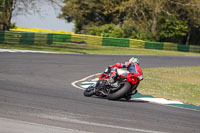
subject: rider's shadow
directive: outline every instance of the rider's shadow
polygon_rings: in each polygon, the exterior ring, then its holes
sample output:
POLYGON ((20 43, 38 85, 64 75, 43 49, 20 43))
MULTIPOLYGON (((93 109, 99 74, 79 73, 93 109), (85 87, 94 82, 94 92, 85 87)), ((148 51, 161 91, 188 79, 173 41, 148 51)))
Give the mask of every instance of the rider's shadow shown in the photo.
POLYGON ((129 102, 140 103, 150 103, 147 101, 137 99, 133 99, 127 100, 122 98, 118 100, 115 101, 125 102, 129 102))
MULTIPOLYGON (((129 100, 126 100, 125 98, 121 98, 117 100, 111 100, 109 101, 123 102, 127 102, 140 103, 148 103, 150 102, 138 99, 135 99, 133 98, 129 100)), ((109 100, 105 97, 95 96, 92 96, 92 98, 102 99, 107 100, 109 100)))

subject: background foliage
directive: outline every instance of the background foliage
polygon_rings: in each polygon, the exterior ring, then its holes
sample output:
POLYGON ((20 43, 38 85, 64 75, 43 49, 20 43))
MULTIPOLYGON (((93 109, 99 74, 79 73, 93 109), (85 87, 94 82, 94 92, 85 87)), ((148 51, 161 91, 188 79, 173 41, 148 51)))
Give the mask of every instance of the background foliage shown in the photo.
POLYGON ((141 39, 147 41, 161 41, 179 43, 189 45, 200 45, 200 0, 45 0, 41 1, 35 0, 0 0, 0 30, 9 30, 11 23, 11 19, 13 15, 13 10, 17 14, 24 14, 31 13, 40 12, 40 7, 46 4, 54 6, 62 6, 61 14, 57 17, 64 19, 68 22, 73 22, 75 25, 74 29, 75 33, 80 33, 112 37, 131 38, 137 39, 141 39), (28 9, 33 9, 33 12, 32 12, 28 9))
POLYGON ((69 22, 75 22, 75 32, 78 33, 106 36, 117 37, 124 37, 138 39, 153 41, 164 41, 178 43, 187 44, 200 45, 200 40, 198 36, 200 36, 200 0, 135 0, 86 0, 82 1, 76 0, 64 0, 65 4, 59 17, 65 19, 69 22))

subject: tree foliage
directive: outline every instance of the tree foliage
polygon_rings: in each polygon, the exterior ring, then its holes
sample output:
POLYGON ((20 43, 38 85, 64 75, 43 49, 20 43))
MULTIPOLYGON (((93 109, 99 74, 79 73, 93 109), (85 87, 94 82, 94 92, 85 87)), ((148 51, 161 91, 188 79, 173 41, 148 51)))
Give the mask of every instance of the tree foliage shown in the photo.
POLYGON ((195 42, 200 45, 198 41, 196 42, 192 36, 194 32, 200 34, 199 30, 200 28, 200 0, 86 0, 82 1, 76 0, 64 0, 65 5, 62 9, 62 13, 60 14, 60 18, 64 18, 69 22, 75 22, 75 33, 83 33, 92 34, 95 30, 99 34, 100 30, 102 32, 101 35, 105 35, 105 33, 102 29, 103 25, 114 24, 119 31, 123 31, 122 37, 124 37, 140 39, 156 41, 169 41, 179 43, 184 43, 189 44, 189 42, 195 42))
POLYGON ((187 26, 186 22, 176 18, 177 17, 171 16, 173 17, 164 18, 161 20, 162 24, 159 28, 160 31, 159 36, 160 34, 160 39, 161 41, 165 41, 181 43, 183 42, 184 38, 187 34, 188 28, 188 24, 187 26))
POLYGON ((119 37, 117 38, 125 36, 124 35, 124 31, 119 27, 113 24, 106 24, 104 25, 99 27, 97 26, 93 26, 89 28, 89 34, 94 35, 102 36, 107 37, 119 37))
POLYGON ((75 24, 75 32, 77 33, 81 33, 81 30, 82 32, 84 26, 91 25, 89 26, 96 25, 101 25, 112 22, 111 15, 105 15, 104 13, 105 11, 103 7, 104 0, 81 0, 83 1, 77 0, 64 0, 65 5, 62 9, 62 14, 58 17, 66 19, 69 22, 74 22, 75 24))

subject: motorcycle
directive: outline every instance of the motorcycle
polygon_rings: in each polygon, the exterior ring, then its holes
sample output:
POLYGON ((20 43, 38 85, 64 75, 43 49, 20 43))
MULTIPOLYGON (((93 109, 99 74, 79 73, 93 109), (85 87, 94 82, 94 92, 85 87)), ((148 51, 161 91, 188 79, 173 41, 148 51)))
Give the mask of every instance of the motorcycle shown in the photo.
POLYGON ((143 80, 143 76, 138 74, 133 73, 123 69, 112 68, 108 67, 100 76, 99 79, 96 84, 94 84, 90 86, 86 89, 84 91, 84 96, 89 97, 93 96, 94 95, 102 97, 105 97, 110 100, 117 100, 121 98, 125 98, 126 100, 130 100, 132 95, 136 93, 137 93, 137 91, 136 89, 141 80, 143 80), (109 77, 111 77, 111 76, 115 71, 116 75, 115 77, 114 75, 114 79, 109 77))

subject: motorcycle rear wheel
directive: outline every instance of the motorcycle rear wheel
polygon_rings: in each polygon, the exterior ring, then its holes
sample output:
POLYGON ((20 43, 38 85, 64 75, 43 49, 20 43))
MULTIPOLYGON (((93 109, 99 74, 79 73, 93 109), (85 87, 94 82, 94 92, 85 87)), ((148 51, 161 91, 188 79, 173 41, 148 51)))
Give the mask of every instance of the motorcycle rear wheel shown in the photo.
POLYGON ((113 93, 108 94, 107 97, 109 100, 117 100, 123 97, 124 97, 124 95, 130 91, 131 87, 130 83, 125 82, 119 90, 113 93))

